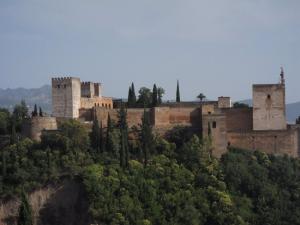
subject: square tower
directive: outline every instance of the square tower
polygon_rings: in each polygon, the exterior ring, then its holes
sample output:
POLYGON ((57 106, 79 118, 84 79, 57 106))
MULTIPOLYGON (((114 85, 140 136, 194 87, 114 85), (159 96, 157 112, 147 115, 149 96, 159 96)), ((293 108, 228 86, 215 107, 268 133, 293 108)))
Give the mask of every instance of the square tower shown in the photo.
POLYGON ((286 122, 285 89, 285 85, 283 82, 279 84, 261 84, 253 85, 253 130, 285 130, 287 127, 286 122))
POLYGON ((52 78, 52 114, 54 117, 65 118, 78 118, 79 116, 79 112, 81 96, 81 85, 80 80, 79 78, 69 77, 64 77, 62 78, 52 78))

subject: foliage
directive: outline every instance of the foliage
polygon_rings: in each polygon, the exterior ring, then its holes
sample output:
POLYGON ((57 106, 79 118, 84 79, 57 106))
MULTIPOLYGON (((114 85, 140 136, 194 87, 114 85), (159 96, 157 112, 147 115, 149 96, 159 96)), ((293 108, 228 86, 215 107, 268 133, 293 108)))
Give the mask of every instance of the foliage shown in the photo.
POLYGON ((236 102, 233 104, 234 109, 235 108, 249 108, 249 105, 244 103, 236 102))
POLYGON ((176 102, 180 102, 180 91, 179 86, 179 82, 177 79, 177 83, 176 94, 176 102))
POLYGON ((20 225, 33 225, 33 215, 32 210, 26 195, 23 191, 22 193, 21 198, 21 203, 19 209, 18 220, 17 224, 20 225))
POLYGON ((201 93, 196 97, 199 98, 200 101, 202 102, 206 97, 203 93, 201 93))

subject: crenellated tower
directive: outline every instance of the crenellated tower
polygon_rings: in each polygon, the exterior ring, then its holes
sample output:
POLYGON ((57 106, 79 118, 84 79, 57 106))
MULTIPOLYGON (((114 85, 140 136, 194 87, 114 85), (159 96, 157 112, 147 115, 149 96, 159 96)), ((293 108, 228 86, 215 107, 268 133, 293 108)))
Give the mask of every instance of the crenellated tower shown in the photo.
POLYGON ((52 78, 52 116, 60 118, 77 118, 79 117, 79 113, 81 98, 81 85, 80 80, 79 78, 71 77, 61 77, 57 78, 52 78))

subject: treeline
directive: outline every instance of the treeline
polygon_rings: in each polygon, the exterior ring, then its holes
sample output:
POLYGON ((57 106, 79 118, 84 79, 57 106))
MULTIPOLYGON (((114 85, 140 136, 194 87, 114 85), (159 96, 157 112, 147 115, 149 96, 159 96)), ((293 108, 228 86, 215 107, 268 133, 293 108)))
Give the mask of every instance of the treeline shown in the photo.
POLYGON ((165 90, 161 87, 157 87, 156 84, 153 85, 152 92, 149 88, 145 87, 140 88, 138 92, 138 97, 136 96, 134 83, 132 83, 128 91, 128 96, 127 107, 130 108, 141 108, 146 107, 144 108, 160 106, 158 105, 162 104, 162 100, 164 93, 165 95, 165 90))
MULTIPOLYGON (((60 182, 61 179, 77 177, 82 181, 87 192, 91 222, 96 224, 131 225, 212 225, 289 225, 300 224, 300 160, 283 156, 273 156, 257 151, 253 152, 235 149, 231 149, 220 159, 214 158, 211 154, 211 138, 204 139, 192 133, 185 127, 176 127, 164 138, 156 135, 151 126, 148 112, 145 110, 142 120, 142 124, 138 127, 129 128, 127 123, 126 108, 123 104, 118 113, 118 120, 114 121, 108 116, 107 127, 103 127, 99 121, 94 120, 91 132, 87 130, 83 124, 75 120, 69 120, 59 125, 58 131, 44 132, 41 138, 41 142, 35 142, 23 137, 16 131, 18 137, 15 141, 2 146, 0 153, 0 198, 21 195, 22 202, 19 212, 19 221, 32 224, 32 213, 24 191, 27 192, 50 183, 60 182)), ((13 114, 7 113, 8 117, 0 117, 0 124, 10 124, 13 114)), ((18 106, 15 115, 23 115, 25 120, 28 115, 22 114, 24 108, 18 106)), ((12 136, 9 131, 12 126, 8 125, 5 135, 12 136)))

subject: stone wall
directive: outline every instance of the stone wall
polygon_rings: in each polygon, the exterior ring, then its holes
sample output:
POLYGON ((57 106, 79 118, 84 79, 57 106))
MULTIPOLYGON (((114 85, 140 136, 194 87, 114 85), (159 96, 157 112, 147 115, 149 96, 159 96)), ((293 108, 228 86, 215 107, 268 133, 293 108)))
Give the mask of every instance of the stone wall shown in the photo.
POLYGON ((104 97, 91 97, 93 98, 82 97, 81 100, 81 108, 86 109, 90 109, 96 106, 100 107, 109 108, 113 108, 113 103, 112 98, 104 97))
POLYGON ((229 97, 220 96, 222 97, 218 97, 218 108, 222 109, 225 108, 231 108, 231 98, 229 97))
POLYGON ((299 147, 299 130, 297 129, 290 128, 286 130, 276 131, 259 131, 237 132, 228 132, 227 137, 229 142, 231 146, 240 148, 245 149, 256 150, 260 150, 270 154, 279 154, 281 155, 286 154, 295 157, 299 157, 298 149, 299 147))
POLYGON ((258 85, 253 85, 253 130, 282 130, 286 129, 285 106, 285 88, 284 84, 267 84, 265 85, 262 84, 258 85))
POLYGON ((78 118, 79 114, 81 90, 80 78, 65 77, 63 78, 52 78, 52 116, 57 117, 74 118, 78 118))
POLYGON ((222 111, 226 114, 226 121, 227 131, 247 131, 252 130, 253 121, 252 112, 252 108, 232 108, 228 109, 222 111))
POLYGON ((43 130, 57 130, 57 122, 55 117, 43 117, 35 116, 37 117, 33 117, 23 125, 22 132, 24 135, 34 140, 39 141, 40 141, 40 137, 42 133, 43 130))
POLYGON ((216 157, 221 157, 227 150, 228 141, 227 140, 226 116, 223 114, 211 114, 207 115, 203 115, 202 120, 202 134, 204 138, 209 138, 209 129, 211 133, 212 149, 212 154, 216 157))
POLYGON ((200 107, 179 107, 177 108, 170 108, 169 114, 170 116, 169 118, 170 124, 173 124, 185 126, 197 126, 197 127, 201 126, 201 111, 200 107))

